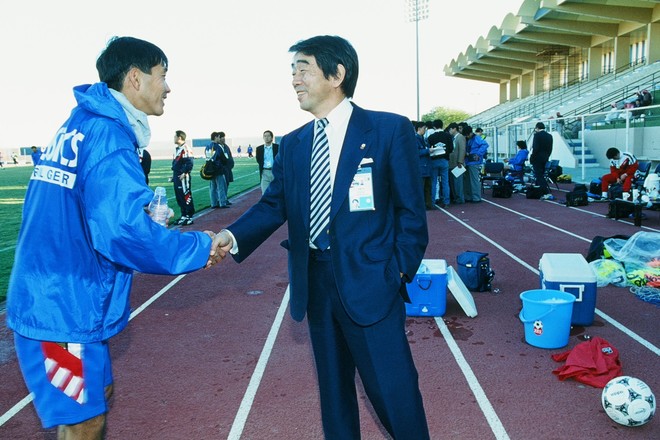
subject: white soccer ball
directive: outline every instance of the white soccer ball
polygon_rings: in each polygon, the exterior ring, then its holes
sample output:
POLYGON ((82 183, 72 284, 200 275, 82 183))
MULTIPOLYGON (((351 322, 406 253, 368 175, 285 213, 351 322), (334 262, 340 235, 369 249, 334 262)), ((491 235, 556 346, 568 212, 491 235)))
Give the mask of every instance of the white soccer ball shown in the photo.
POLYGON ((650 421, 654 415, 656 404, 654 395, 648 385, 639 379, 628 376, 620 376, 613 379, 607 383, 603 390, 601 399, 603 407, 606 413, 611 419, 620 424, 626 426, 640 426, 650 421))

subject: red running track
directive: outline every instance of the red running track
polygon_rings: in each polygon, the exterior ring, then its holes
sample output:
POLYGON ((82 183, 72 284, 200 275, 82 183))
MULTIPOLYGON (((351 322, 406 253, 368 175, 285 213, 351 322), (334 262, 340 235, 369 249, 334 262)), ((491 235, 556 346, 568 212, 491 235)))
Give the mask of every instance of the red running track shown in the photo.
MULTIPOLYGON (((595 321, 591 327, 573 327, 568 347, 553 351, 526 345, 518 314, 521 307, 520 292, 539 287, 538 262, 544 252, 585 253, 595 235, 633 234, 640 230, 660 231, 660 213, 648 211, 641 230, 630 222, 606 219, 606 204, 595 204, 582 208, 568 208, 556 202, 529 200, 518 194, 509 199, 492 199, 488 190, 482 203, 457 206, 428 213, 430 242, 425 258, 442 258, 455 267, 455 256, 466 250, 488 251, 495 274, 494 293, 473 293, 479 315, 469 319, 450 295, 443 318, 408 318, 406 328, 419 374, 432 439, 660 439, 660 422, 656 419, 639 428, 625 428, 608 419, 600 404, 601 390, 572 381, 560 382, 551 372, 559 366, 549 355, 571 349, 588 335, 604 337, 620 351, 624 374, 641 378, 660 396, 659 308, 636 298, 628 289, 609 286, 598 289, 595 321)), ((126 330, 111 341, 115 389, 108 421, 107 439, 322 439, 322 432, 316 382, 306 323, 296 323, 288 316, 286 254, 279 244, 286 237, 282 227, 250 259, 239 265, 229 259, 216 267, 178 278, 137 274, 131 302, 136 314, 126 330)), ((55 430, 42 430, 29 399, 13 353, 11 333, 4 326, 4 315, 0 329, 0 439, 55 439, 55 430)), ((229 223, 258 199, 258 190, 236 199, 231 209, 203 213, 190 228, 217 230, 229 223)), ((364 395, 360 392, 363 439, 387 439, 364 395)), ((554 191, 559 200, 565 193, 554 191)))

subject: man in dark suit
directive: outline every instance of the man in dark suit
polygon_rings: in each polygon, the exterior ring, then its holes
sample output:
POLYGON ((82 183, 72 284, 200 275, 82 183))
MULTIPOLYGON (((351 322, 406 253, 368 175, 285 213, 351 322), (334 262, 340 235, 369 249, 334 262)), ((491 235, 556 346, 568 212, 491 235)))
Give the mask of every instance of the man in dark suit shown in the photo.
POLYGON ((260 181, 262 194, 264 194, 270 183, 273 179, 272 169, 275 158, 278 152, 279 145, 273 142, 274 137, 272 131, 266 130, 263 135, 264 144, 256 147, 256 159, 258 163, 260 176, 260 181))
POLYGON ((264 196, 240 218, 216 236, 216 260, 231 252, 236 261, 242 261, 284 223, 288 222, 289 239, 283 244, 288 250, 292 317, 299 322, 307 315, 319 384, 323 426, 326 439, 360 439, 360 428, 354 372, 359 371, 366 392, 384 428, 396 439, 428 440, 429 434, 415 367, 405 332, 404 285, 414 277, 429 241, 414 132, 408 119, 394 114, 364 110, 351 102, 358 75, 358 56, 348 41, 336 36, 318 36, 293 44, 292 82, 301 108, 311 113, 315 119, 283 137, 273 168, 274 179, 264 196), (318 185, 309 178, 317 175, 312 156, 327 138, 329 144, 328 177, 330 192, 326 222, 317 237, 312 231, 318 209, 310 200, 318 191, 318 185))
POLYGON ((235 164, 231 150, 227 144, 225 140, 226 136, 224 132, 218 132, 219 143, 219 147, 220 147, 218 156, 222 164, 224 179, 225 177, 225 185, 224 189, 227 200, 226 206, 232 204, 228 199, 228 187, 231 182, 233 182, 233 168, 235 164))
POLYGON ((535 127, 535 133, 533 137, 532 151, 530 159, 530 164, 532 165, 536 183, 542 190, 545 195, 549 194, 550 190, 544 176, 546 165, 552 152, 553 144, 553 140, 552 135, 546 132, 544 123, 538 122, 535 127))

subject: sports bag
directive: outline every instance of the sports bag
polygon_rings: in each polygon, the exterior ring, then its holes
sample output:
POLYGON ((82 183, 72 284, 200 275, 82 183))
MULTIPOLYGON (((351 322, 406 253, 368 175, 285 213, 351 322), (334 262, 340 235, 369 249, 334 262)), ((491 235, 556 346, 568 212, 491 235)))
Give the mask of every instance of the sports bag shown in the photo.
POLYGON ((590 183, 589 190, 588 192, 595 195, 601 195, 601 182, 602 182, 601 178, 594 178, 590 183))
POLYGON ((609 200, 620 199, 623 197, 623 189, 621 184, 620 183, 616 183, 611 185, 610 185, 607 192, 609 196, 607 196, 609 200))
POLYGON ((221 169, 211 160, 207 160, 200 169, 200 177, 205 180, 211 180, 216 176, 220 174, 221 169))
POLYGON ((490 261, 488 257, 488 253, 477 252, 473 251, 467 251, 457 255, 457 273, 465 285, 469 290, 482 292, 491 290, 491 283, 495 274, 490 265, 490 261))
POLYGON ((586 192, 577 192, 573 191, 566 194, 566 206, 571 207, 584 206, 588 206, 588 197, 586 192))
POLYGON ((566 206, 572 207, 579 206, 584 206, 588 205, 588 200, 587 189, 586 185, 582 184, 576 184, 572 192, 567 193, 566 200, 566 206))
POLYGON ((492 193, 492 197, 501 198, 510 198, 513 193, 513 183, 505 178, 501 177, 493 181, 492 193))
POLYGON ((526 198, 529 199, 541 199, 545 193, 543 189, 541 187, 537 186, 529 186, 527 189, 526 194, 526 198))

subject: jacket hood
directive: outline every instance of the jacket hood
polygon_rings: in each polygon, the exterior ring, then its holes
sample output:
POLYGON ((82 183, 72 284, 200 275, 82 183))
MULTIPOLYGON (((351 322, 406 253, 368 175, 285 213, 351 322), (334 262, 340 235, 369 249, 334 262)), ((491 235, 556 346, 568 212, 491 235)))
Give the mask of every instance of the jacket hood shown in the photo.
POLYGON ((101 116, 117 120, 123 125, 130 126, 129 122, 121 105, 112 95, 109 90, 106 83, 100 82, 92 85, 87 84, 74 87, 74 95, 79 107, 91 113, 101 116))

